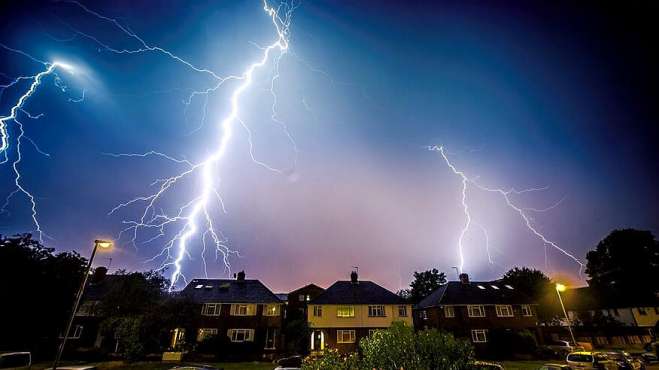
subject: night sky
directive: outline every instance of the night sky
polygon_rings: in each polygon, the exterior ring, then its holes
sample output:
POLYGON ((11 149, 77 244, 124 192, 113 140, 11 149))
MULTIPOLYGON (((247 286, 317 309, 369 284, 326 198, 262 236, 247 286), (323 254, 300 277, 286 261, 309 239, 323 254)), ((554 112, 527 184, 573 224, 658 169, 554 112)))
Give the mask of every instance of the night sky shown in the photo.
MULTIPOLYGON (((460 201, 461 183, 430 145, 444 145, 455 165, 484 186, 519 189, 549 187, 545 190, 511 196, 519 207, 540 209, 559 204, 547 212, 527 211, 538 231, 580 258, 612 229, 631 227, 659 232, 658 69, 657 5, 649 2, 606 7, 596 4, 465 1, 424 3, 303 1, 294 13, 289 53, 281 59, 276 87, 278 116, 289 128, 299 148, 299 161, 294 168, 294 150, 278 125, 271 120, 273 64, 260 71, 241 101, 242 119, 252 128, 256 158, 285 171, 283 175, 268 171, 250 161, 246 133, 238 129, 218 172, 227 213, 217 215, 217 225, 242 257, 231 257, 232 271, 246 270, 248 277, 261 279, 275 291, 285 291, 313 282, 324 286, 347 277, 353 266, 359 266, 360 276, 395 290, 409 283, 413 271, 437 267, 453 278, 457 259, 457 239, 465 220, 460 201)), ((22 181, 37 197, 40 223, 50 237, 43 242, 59 250, 76 250, 87 257, 95 237, 117 237, 123 220, 134 219, 141 209, 134 207, 107 214, 116 204, 150 193, 153 180, 174 175, 183 167, 157 158, 116 158, 103 153, 143 153, 153 149, 198 163, 218 145, 218 123, 229 109, 229 95, 236 84, 227 84, 206 98, 202 96, 184 104, 191 91, 209 88, 215 81, 157 52, 114 54, 74 31, 83 32, 116 49, 136 49, 139 45, 109 22, 94 17, 69 2, 11 2, 0 4, 0 43, 47 61, 61 60, 76 66, 76 74, 60 72, 61 84, 49 75, 24 107, 27 112, 45 116, 35 121, 22 116, 27 136, 51 156, 40 155, 28 141, 23 141, 22 181)), ((240 74, 277 35, 258 1, 84 1, 93 10, 115 19, 147 41, 220 75, 240 74)), ((516 264, 537 267, 553 276, 568 275, 577 279, 578 265, 551 248, 546 249, 499 196, 473 190, 467 193, 473 219, 487 231, 493 264, 488 261, 483 230, 474 224, 465 237, 465 270, 475 279, 494 279, 516 264)), ((111 254, 98 255, 97 263, 130 270, 156 269, 163 260, 147 261, 159 252, 164 240, 143 244, 149 235, 143 234, 134 247, 124 238, 111 254)), ((17 194, 0 215, 0 234, 33 232, 28 199, 17 194)), ((41 70, 45 66, 0 48, 0 83, 41 70)), ((193 240, 183 271, 188 278, 203 276, 200 241, 193 240)), ((170 194, 161 206, 168 211, 190 199, 195 188, 193 180, 170 194)), ((4 90, 0 100, 0 115, 5 116, 27 85, 4 90)), ((14 190, 10 166, 0 164, 0 194, 3 199, 14 190)), ((224 266, 210 251, 207 255, 209 277, 226 277, 224 266)))

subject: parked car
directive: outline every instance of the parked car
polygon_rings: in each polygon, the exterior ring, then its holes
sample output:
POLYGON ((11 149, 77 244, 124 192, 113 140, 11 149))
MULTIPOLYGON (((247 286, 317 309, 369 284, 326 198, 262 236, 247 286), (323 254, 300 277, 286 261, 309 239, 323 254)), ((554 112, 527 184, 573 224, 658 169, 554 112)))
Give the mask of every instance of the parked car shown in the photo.
POLYGON ((617 364, 606 357, 603 353, 597 352, 589 352, 582 351, 578 352, 573 352, 567 355, 566 360, 568 366, 574 370, 617 370, 617 364))
POLYGON ((474 370, 504 370, 503 366, 497 363, 492 362, 476 361, 471 364, 471 369, 474 370))
POLYGON ((624 351, 611 351, 606 353, 607 358, 617 363, 619 370, 645 370, 645 364, 641 361, 632 357, 630 354, 624 351))
POLYGON ((585 349, 580 346, 574 346, 568 341, 561 340, 557 340, 546 345, 547 348, 551 349, 554 353, 560 357, 562 357, 572 352, 581 351, 585 349))
POLYGON ((17 369, 15 370, 24 369, 31 369, 31 352, 6 352, 4 353, 0 353, 0 369, 17 369))
POLYGON ((209 365, 199 364, 191 364, 189 365, 181 365, 170 368, 170 370, 220 370, 219 368, 213 367, 209 365))
MULTIPOLYGON (((55 368, 58 370, 98 370, 96 366, 79 365, 67 366, 63 366, 59 365, 55 368)), ((43 370, 53 370, 53 368, 51 367, 43 370)))
POLYGON ((301 356, 295 355, 297 356, 293 356, 280 359, 276 362, 278 366, 274 369, 277 370, 297 370, 301 369, 303 360, 301 356))
POLYGON ((571 369, 568 365, 564 364, 563 364, 547 363, 549 364, 545 364, 538 370, 571 370, 571 369))
POLYGON ((645 352, 647 353, 641 353, 639 356, 642 361, 647 364, 654 364, 659 363, 659 358, 655 353, 649 352, 645 352))

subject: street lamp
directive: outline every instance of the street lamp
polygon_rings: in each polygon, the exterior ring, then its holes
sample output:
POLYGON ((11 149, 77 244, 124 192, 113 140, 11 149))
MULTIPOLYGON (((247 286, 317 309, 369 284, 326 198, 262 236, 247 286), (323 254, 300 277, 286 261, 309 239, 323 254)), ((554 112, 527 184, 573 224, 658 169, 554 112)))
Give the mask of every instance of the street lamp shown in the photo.
POLYGON ((113 241, 103 240, 97 240, 94 241, 94 247, 90 258, 82 281, 76 296, 70 318, 67 325, 66 329, 53 364, 52 369, 55 370, 60 360, 69 334, 84 291, 95 255, 98 248, 105 249, 110 249, 113 245, 113 241))
POLYGON ((575 348, 577 344, 572 330, 571 323, 562 300, 561 293, 562 292, 566 292, 567 288, 564 284, 556 283, 555 287, 559 300, 561 306, 567 323, 568 328, 572 341, 575 346, 575 348))

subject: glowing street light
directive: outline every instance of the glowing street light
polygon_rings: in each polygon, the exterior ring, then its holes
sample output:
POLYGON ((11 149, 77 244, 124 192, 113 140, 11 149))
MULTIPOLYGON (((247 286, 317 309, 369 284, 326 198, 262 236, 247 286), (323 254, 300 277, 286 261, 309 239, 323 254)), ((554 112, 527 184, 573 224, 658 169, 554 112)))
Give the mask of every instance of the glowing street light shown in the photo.
POLYGON ((556 283, 555 288, 556 289, 560 304, 562 308, 565 318, 570 335, 575 348, 577 344, 572 330, 571 323, 563 303, 561 295, 561 292, 565 292, 567 289, 566 285, 558 283, 556 283))
POLYGON ((94 247, 91 255, 82 281, 76 297, 70 318, 53 364, 52 369, 55 370, 60 360, 69 334, 84 291, 95 255, 98 248, 105 250, 111 249, 113 245, 112 241, 98 239, 94 241, 94 247))

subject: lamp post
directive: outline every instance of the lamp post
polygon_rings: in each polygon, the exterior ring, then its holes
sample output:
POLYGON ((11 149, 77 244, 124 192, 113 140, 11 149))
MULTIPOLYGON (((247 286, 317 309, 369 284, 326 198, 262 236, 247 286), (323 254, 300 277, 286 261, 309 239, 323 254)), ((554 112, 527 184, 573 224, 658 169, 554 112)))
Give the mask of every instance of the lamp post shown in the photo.
POLYGON ((68 337, 77 311, 86 286, 87 281, 96 252, 99 247, 102 249, 107 249, 111 248, 113 244, 111 241, 103 240, 95 240, 93 250, 87 265, 85 273, 75 299, 71 315, 66 328, 55 359, 53 363, 52 369, 55 370, 60 360, 68 337))
POLYGON ((568 328, 572 341, 575 346, 575 348, 577 344, 572 330, 571 323, 562 300, 561 293, 566 291, 567 287, 563 284, 557 283, 555 287, 559 300, 561 306, 567 323, 568 328))

